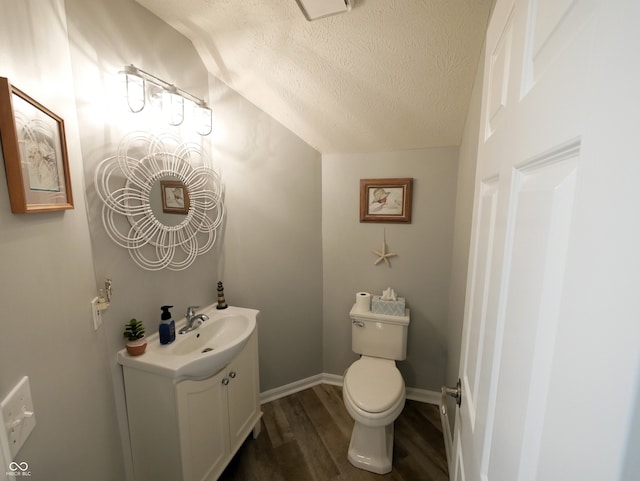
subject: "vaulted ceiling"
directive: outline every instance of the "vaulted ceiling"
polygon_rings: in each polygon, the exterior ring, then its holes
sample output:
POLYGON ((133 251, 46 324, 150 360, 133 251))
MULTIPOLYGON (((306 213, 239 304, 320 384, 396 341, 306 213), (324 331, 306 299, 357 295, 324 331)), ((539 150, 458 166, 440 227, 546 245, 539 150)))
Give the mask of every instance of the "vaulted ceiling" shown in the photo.
POLYGON ((308 22, 294 0, 135 0, 192 40, 209 72, 281 123, 321 153, 355 153, 378 152, 460 145, 463 129, 492 0, 353 0, 353 8, 349 12, 308 22))

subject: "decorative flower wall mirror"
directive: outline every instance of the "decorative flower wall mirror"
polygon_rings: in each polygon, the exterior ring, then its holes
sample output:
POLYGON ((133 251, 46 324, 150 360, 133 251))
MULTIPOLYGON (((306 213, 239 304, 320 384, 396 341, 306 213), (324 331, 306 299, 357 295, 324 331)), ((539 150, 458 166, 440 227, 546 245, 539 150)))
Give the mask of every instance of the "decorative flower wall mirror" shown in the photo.
POLYGON ((102 220, 108 235, 116 244, 127 249, 133 260, 143 269, 155 271, 165 268, 176 271, 185 269, 193 263, 196 257, 209 251, 215 243, 217 230, 220 226, 224 217, 223 188, 220 176, 213 167, 210 158, 204 154, 197 144, 182 143, 180 139, 170 134, 155 136, 144 133, 133 133, 124 137, 119 145, 115 156, 107 158, 100 162, 95 172, 94 181, 97 192, 103 203, 102 220))

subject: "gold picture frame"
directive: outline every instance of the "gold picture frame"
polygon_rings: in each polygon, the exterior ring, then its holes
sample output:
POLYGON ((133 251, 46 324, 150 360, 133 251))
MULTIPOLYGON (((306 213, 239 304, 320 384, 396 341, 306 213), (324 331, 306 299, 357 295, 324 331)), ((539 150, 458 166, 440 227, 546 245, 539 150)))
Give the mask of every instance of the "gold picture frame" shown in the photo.
POLYGON ((384 178, 380 179, 360 179, 360 222, 397 223, 411 223, 413 178, 384 178))
POLYGON ((164 213, 183 214, 188 214, 190 206, 190 202, 188 190, 184 183, 180 181, 168 180, 164 180, 160 181, 162 197, 162 207, 164 213))
POLYGON ((16 214, 46 212, 74 209, 64 125, 63 119, 11 84, 7 78, 0 77, 0 137, 12 212, 16 214))

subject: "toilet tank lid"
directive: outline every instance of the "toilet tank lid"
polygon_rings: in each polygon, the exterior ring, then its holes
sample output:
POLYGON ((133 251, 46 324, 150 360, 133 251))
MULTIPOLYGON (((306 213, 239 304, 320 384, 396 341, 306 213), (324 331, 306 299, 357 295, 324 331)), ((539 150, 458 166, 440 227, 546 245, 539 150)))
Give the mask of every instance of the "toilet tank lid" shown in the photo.
POLYGON ((394 324, 408 325, 410 321, 410 310, 406 307, 404 316, 396 316, 374 313, 370 311, 365 312, 358 310, 356 304, 354 304, 350 312, 350 316, 352 320, 373 321, 379 321, 394 324))
POLYGON ((347 371, 344 380, 344 387, 355 404, 362 410, 372 413, 382 412, 390 408, 397 402, 399 398, 404 397, 404 381, 398 369, 393 361, 375 358, 363 357, 352 364, 347 371))

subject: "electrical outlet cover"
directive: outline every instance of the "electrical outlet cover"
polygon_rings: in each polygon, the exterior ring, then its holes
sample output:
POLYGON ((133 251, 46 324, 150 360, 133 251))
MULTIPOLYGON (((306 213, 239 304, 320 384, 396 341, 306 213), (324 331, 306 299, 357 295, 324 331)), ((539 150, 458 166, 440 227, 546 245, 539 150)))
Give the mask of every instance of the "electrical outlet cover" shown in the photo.
POLYGON ((94 297, 91 302, 94 330, 98 329, 102 323, 102 318, 101 314, 100 301, 99 297, 94 297))
POLYGON ((28 376, 24 376, 9 394, 4 398, 0 404, 3 425, 0 434, 1 442, 4 454, 8 461, 14 460, 17 453, 35 427, 36 421, 28 376))

